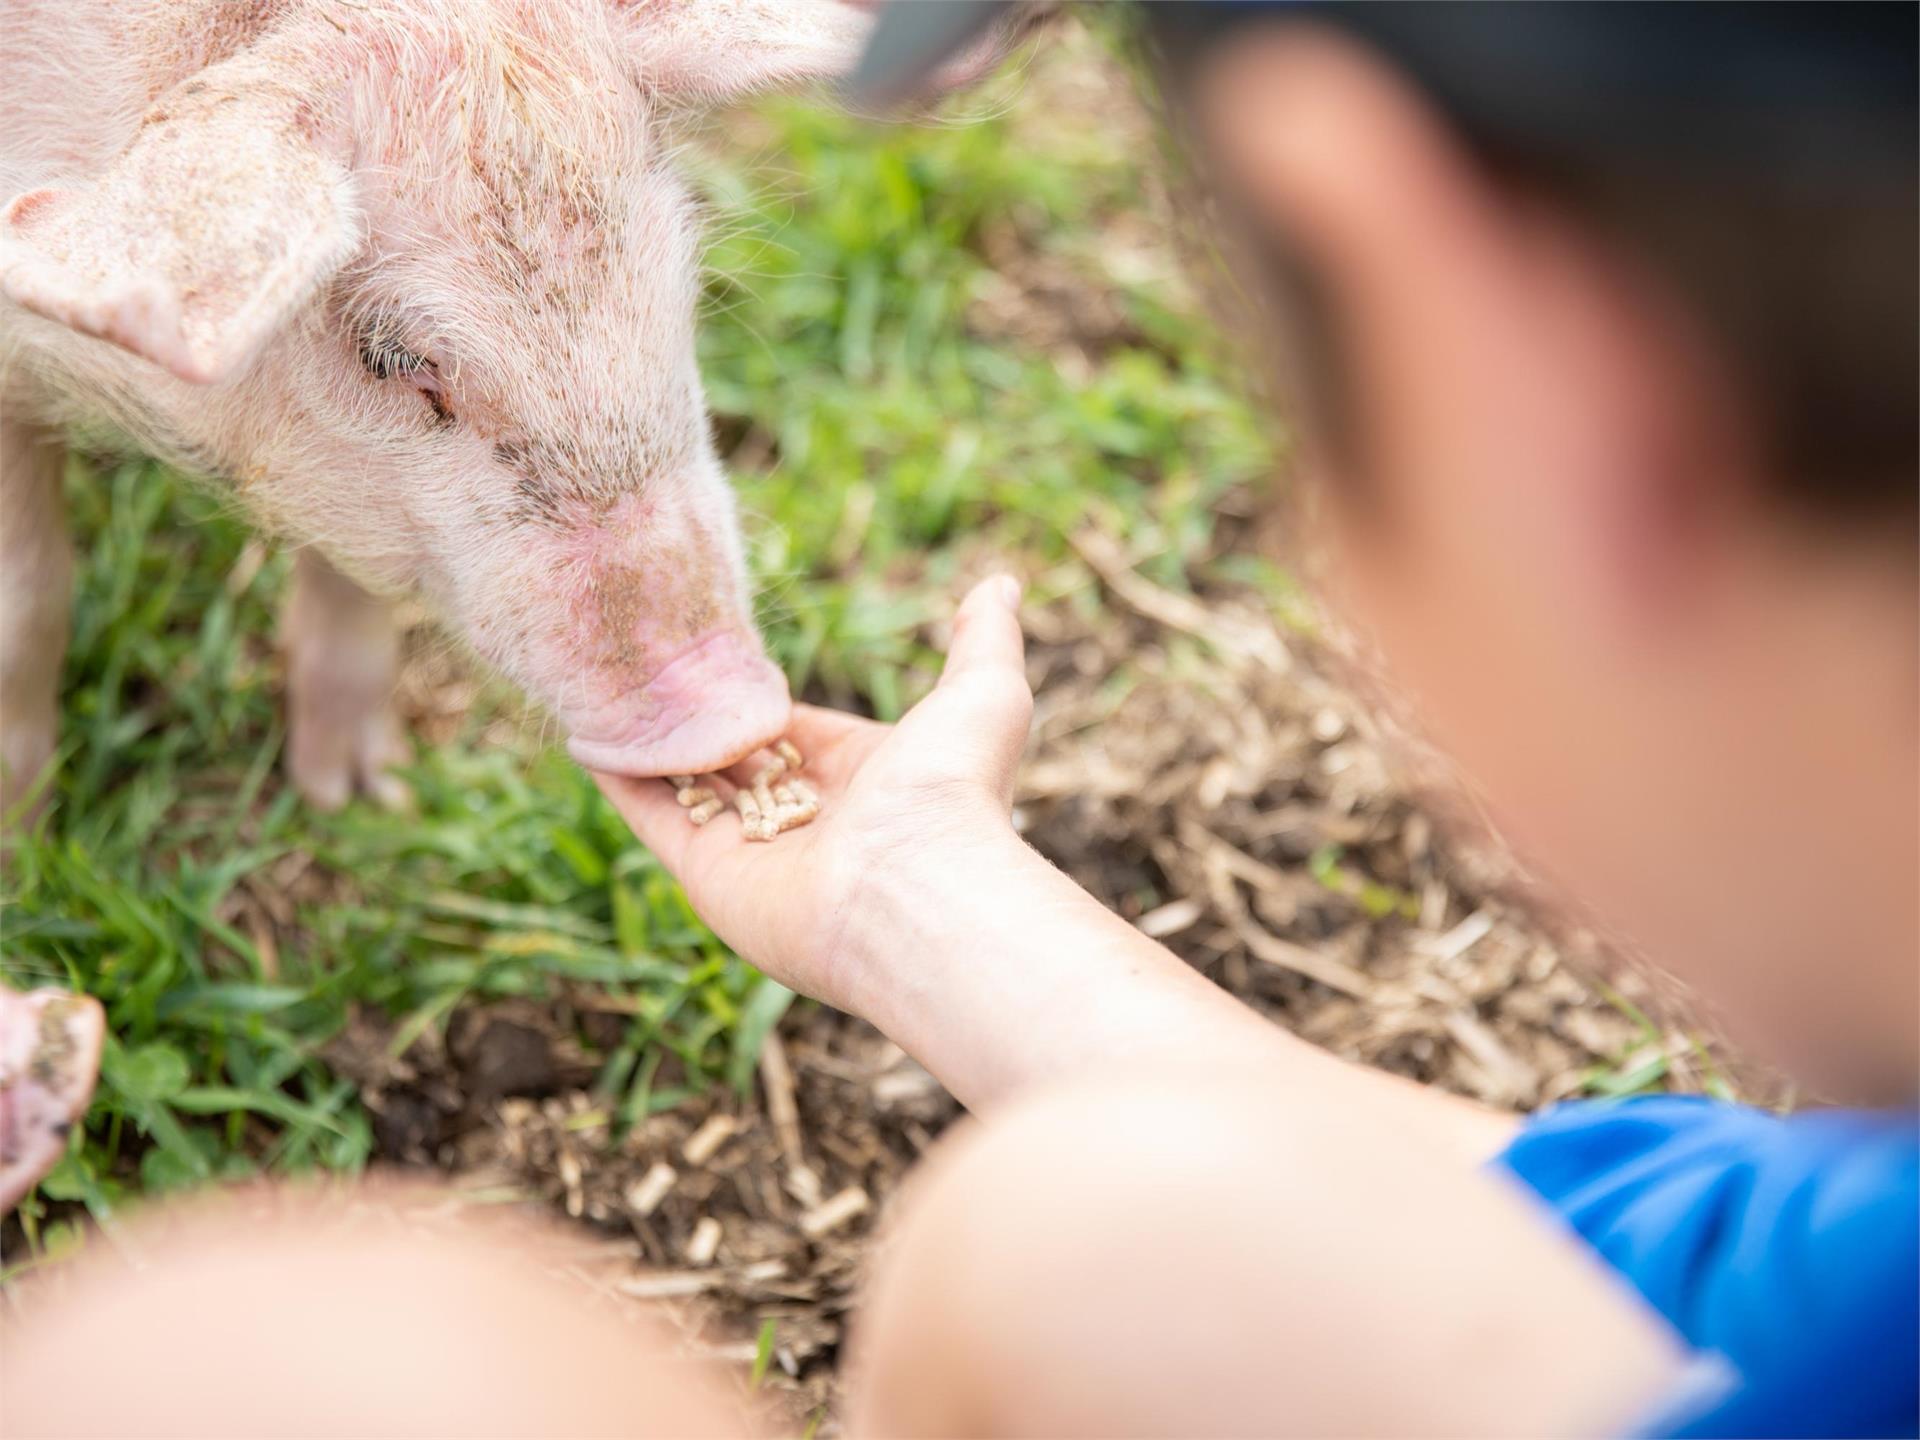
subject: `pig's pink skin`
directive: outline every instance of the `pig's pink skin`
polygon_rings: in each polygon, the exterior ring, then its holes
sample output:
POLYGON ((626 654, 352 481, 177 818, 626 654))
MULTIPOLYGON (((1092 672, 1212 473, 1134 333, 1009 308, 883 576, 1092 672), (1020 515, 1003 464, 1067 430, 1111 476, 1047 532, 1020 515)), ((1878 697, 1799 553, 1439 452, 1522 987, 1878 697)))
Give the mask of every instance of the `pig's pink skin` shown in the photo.
POLYGON ((115 426, 149 451, 221 483, 271 533, 318 550, 338 573, 380 598, 419 593, 478 651, 561 715, 592 716, 588 746, 625 735, 628 762, 701 768, 784 706, 749 640, 736 662, 701 661, 660 679, 660 665, 708 634, 752 635, 733 498, 711 443, 694 348, 701 214, 672 163, 690 113, 753 91, 843 73, 860 51, 871 16, 838 0, 277 0, 0 0, 0 424, 115 426), (711 727, 685 717, 713 705, 711 727))
POLYGON ((635 775, 703 773, 720 768, 782 735, 791 712, 785 678, 766 658, 757 635, 741 617, 747 609, 727 511, 717 514, 680 503, 675 486, 662 486, 597 507, 563 507, 552 540, 532 542, 527 553, 536 569, 551 566, 545 584, 564 601, 566 623, 551 640, 533 646, 536 663, 561 666, 563 673, 540 677, 543 690, 557 694, 556 708, 575 758, 599 768, 635 775))
POLYGON ((704 774, 726 767, 786 734, 791 708, 785 676, 763 656, 756 638, 737 631, 720 631, 703 638, 659 670, 636 696, 618 698, 597 710, 560 716, 570 731, 568 753, 591 769, 636 776, 704 774))
MULTIPOLYGON (((712 490, 693 484, 661 484, 606 504, 569 502, 557 507, 552 525, 534 529, 510 552, 495 556, 474 577, 509 621, 503 631, 477 630, 475 639, 487 654, 534 693, 547 697, 580 756, 597 755, 622 773, 693 773, 714 769, 780 734, 790 708, 784 677, 766 659, 749 619, 730 494, 714 469, 712 490)), ((691 481, 707 478, 700 466, 691 481)))

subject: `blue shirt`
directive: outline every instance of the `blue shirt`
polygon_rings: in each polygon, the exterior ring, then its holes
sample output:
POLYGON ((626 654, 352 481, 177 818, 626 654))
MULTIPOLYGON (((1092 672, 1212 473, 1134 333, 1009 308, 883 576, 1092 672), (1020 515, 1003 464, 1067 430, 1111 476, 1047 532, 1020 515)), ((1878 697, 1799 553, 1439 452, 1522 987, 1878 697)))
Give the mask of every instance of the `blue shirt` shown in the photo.
POLYGON ((1651 1097, 1627 1101, 1566 1103, 1530 1119, 1498 1163, 1533 1190, 1646 1299, 1725 1382, 1691 1386, 1646 1431, 1674 1436, 1915 1436, 1920 1429, 1920 1116, 1912 1112, 1815 1111, 1784 1118, 1747 1107, 1696 1098, 1651 1097))

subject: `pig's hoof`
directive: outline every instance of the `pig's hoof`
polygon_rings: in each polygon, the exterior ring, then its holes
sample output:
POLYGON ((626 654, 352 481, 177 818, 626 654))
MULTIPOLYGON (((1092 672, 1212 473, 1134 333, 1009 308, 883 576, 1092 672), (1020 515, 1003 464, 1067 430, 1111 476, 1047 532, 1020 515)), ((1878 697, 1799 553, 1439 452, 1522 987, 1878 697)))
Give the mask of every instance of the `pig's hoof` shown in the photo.
POLYGON ((48 988, 23 993, 0 984, 0 1214, 7 1212, 60 1159, 70 1131, 84 1114, 95 1086, 105 1030, 103 1012, 95 999, 48 988))
POLYGON ((413 807, 413 791, 391 768, 411 759, 398 719, 385 704, 354 722, 344 724, 337 713, 322 716, 302 715, 297 699, 289 720, 288 771, 293 784, 311 806, 326 813, 341 809, 356 793, 364 794, 387 811, 403 811, 413 807))

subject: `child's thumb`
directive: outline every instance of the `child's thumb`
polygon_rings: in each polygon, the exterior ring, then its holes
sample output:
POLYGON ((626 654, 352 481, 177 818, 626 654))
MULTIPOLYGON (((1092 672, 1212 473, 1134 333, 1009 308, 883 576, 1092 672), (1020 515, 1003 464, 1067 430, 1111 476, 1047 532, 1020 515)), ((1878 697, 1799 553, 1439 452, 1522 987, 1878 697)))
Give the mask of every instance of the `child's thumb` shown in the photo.
POLYGON ((1033 701, 1024 670, 1024 640, 1018 617, 1021 588, 1014 576, 1002 574, 980 582, 969 592, 956 613, 951 644, 937 692, 940 704, 927 707, 957 757, 965 757, 967 768, 989 772, 976 776, 998 791, 1010 791, 1013 773, 1026 742, 1033 701))
POLYGON ((1016 678, 1024 689, 1024 638, 1017 618, 1022 586, 1012 575, 1000 574, 976 584, 962 602, 956 614, 949 651, 940 681, 943 686, 985 675, 1016 678))

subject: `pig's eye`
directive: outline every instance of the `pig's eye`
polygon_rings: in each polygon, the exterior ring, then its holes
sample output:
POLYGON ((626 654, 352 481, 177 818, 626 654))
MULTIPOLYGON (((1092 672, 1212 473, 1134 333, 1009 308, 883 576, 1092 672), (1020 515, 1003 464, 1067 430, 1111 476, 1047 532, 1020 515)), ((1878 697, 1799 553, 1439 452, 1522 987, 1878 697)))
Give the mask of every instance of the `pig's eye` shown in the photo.
POLYGON ((452 421, 453 414, 439 376, 436 362, 405 347, 387 327, 376 324, 360 334, 357 351, 364 368, 377 380, 399 379, 410 385, 424 397, 439 422, 452 421))
POLYGON ((427 368, 431 362, 407 349, 387 327, 376 325, 362 332, 358 341, 358 353, 362 364, 375 378, 383 380, 399 375, 408 375, 427 368))

